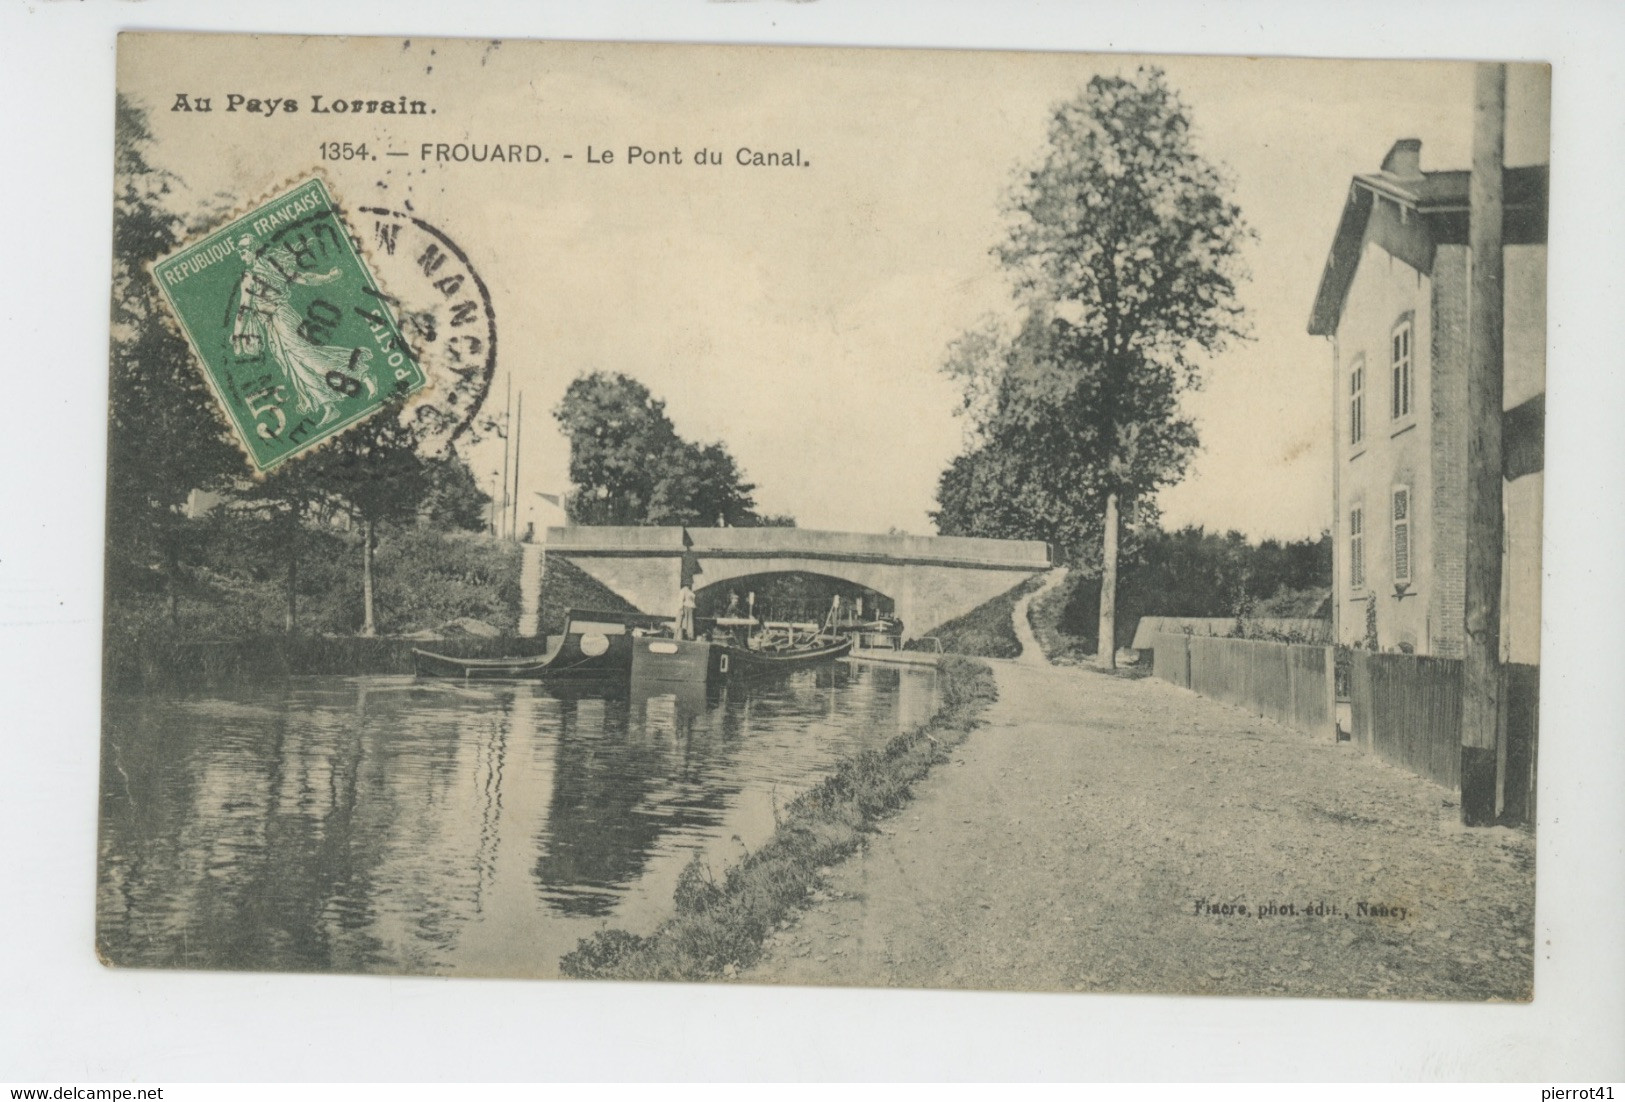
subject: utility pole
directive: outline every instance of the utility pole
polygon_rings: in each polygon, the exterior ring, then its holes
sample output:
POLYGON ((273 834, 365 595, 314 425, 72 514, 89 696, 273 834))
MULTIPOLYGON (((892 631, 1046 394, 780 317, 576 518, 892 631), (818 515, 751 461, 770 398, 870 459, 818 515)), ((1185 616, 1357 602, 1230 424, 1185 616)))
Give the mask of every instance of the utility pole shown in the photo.
POLYGON ((1497 743, 1503 690, 1500 660, 1500 615, 1503 533, 1503 189, 1506 69, 1502 64, 1479 64, 1476 71, 1472 168, 1469 189, 1470 299, 1467 404, 1467 522, 1465 572, 1465 643, 1462 686, 1461 771, 1461 815, 1464 826, 1493 825, 1498 813, 1497 743))
POLYGON ((1103 669, 1116 670, 1116 654, 1115 637, 1119 528, 1119 499, 1116 491, 1107 494, 1105 506, 1103 545, 1103 567, 1097 623, 1097 646, 1096 665, 1103 669))
POLYGON ((522 433, 523 391, 519 394, 515 420, 514 437, 513 489, 511 497, 512 503, 512 519, 510 523, 510 538, 518 538, 517 524, 520 510, 520 464, 522 433))
POLYGON ((496 528, 495 534, 501 539, 506 528, 510 504, 508 498, 510 461, 512 400, 512 378, 510 374, 507 381, 507 393, 502 432, 504 443, 504 450, 501 487, 502 492, 501 513, 502 521, 496 528))

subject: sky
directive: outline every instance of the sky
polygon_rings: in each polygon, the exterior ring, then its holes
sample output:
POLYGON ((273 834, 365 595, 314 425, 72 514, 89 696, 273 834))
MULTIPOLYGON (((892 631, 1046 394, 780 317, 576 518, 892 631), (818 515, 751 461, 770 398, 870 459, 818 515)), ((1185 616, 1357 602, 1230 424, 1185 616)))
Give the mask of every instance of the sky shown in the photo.
MULTIPOLYGON (((410 206, 457 242, 490 288, 501 346, 488 410, 500 412, 509 386, 524 396, 522 496, 538 526, 558 520, 533 494, 567 490, 568 447, 549 414, 570 381, 588 370, 623 371, 651 388, 686 439, 726 444, 756 488, 758 507, 819 529, 929 533, 938 475, 964 444, 955 385, 939 371, 948 342, 990 315, 1014 320, 1019 309, 991 249, 1003 236, 1002 202, 1018 169, 1041 156, 1048 112, 1098 73, 1128 72, 1148 61, 1161 65, 1190 108, 1198 149, 1227 170, 1244 217, 1256 232, 1240 297, 1253 335, 1206 362, 1204 389, 1186 399, 1203 443, 1183 482, 1160 495, 1165 521, 1290 539, 1316 535, 1330 522, 1331 355, 1326 342, 1305 333, 1308 312, 1352 174, 1375 171, 1394 139, 1422 138, 1424 169, 1468 165, 1473 68, 1467 64, 913 51, 613 46, 425 40, 322 40, 125 38, 119 85, 151 109, 155 161, 183 177, 176 207, 248 200, 310 169, 320 141, 341 139, 408 151, 409 157, 320 164, 344 204, 410 206), (222 99, 230 92, 296 98, 407 95, 433 105, 427 118, 169 111, 177 93, 222 99), (423 143, 536 143, 547 163, 503 165, 422 161, 423 143), (799 152, 804 168, 743 167, 733 163, 739 148, 799 152), (630 146, 684 151, 684 165, 626 164, 630 146), (700 147, 722 153, 723 166, 693 165, 700 147)), ((1514 66, 1509 83, 1508 163, 1546 161, 1546 69, 1514 66)), ((503 460, 500 440, 469 451, 477 476, 493 491, 503 460)))

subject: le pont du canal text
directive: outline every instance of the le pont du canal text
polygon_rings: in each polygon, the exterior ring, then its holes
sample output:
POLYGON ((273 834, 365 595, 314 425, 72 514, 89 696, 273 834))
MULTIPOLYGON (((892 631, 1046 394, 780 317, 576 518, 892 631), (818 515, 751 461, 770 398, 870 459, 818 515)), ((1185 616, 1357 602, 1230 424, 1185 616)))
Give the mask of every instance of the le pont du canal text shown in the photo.
POLYGON ((677 147, 653 148, 633 144, 615 148, 587 145, 584 152, 544 153, 542 146, 534 143, 463 141, 459 142, 420 142, 415 155, 420 161, 453 164, 516 163, 550 163, 556 155, 561 161, 598 166, 627 166, 635 168, 658 166, 734 166, 758 168, 811 167, 811 160, 800 147, 771 150, 747 146, 681 148, 677 147))
POLYGON ((766 149, 749 146, 713 147, 700 146, 686 150, 676 146, 657 148, 630 144, 622 149, 588 145, 585 157, 587 163, 596 165, 659 166, 718 166, 729 164, 745 167, 811 167, 811 161, 799 147, 792 148, 766 149))

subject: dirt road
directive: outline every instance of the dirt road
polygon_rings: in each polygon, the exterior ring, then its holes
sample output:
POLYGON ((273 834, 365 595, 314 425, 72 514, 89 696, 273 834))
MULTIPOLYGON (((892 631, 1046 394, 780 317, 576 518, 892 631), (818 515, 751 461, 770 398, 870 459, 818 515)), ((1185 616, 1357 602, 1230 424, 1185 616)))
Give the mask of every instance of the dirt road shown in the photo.
POLYGON ((739 979, 803 984, 1480 999, 1529 997, 1533 971, 1534 838, 1524 831, 1461 829, 1451 793, 1343 745, 1317 740, 1152 679, 1129 680, 1086 671, 995 661, 1001 696, 983 727, 921 786, 917 796, 857 855, 829 872, 821 901, 770 940, 765 959, 739 979), (1258 917, 1271 904, 1285 912, 1258 917))
POLYGON ((1047 596, 1067 578, 1068 570, 1064 567, 1058 567, 1048 571, 1043 583, 1037 590, 1024 596, 1015 604, 1012 614, 1012 627, 1021 646, 1021 652, 1017 660, 1024 665, 1044 667, 1049 664, 1042 647, 1033 630, 1029 618, 1029 610, 1033 603, 1047 596))

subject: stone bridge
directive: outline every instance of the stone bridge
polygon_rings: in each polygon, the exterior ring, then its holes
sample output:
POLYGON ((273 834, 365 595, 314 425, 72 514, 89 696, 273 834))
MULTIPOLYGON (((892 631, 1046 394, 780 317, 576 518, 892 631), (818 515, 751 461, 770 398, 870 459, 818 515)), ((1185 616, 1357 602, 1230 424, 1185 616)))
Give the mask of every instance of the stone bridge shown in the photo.
POLYGON ((687 528, 691 547, 685 548, 683 527, 572 526, 546 529, 547 555, 565 558, 645 613, 675 615, 685 551, 700 568, 696 589, 741 577, 789 572, 823 575, 861 585, 890 598, 910 637, 922 636, 1050 567, 1048 547, 1044 542, 958 537, 893 536, 783 528, 687 528))

